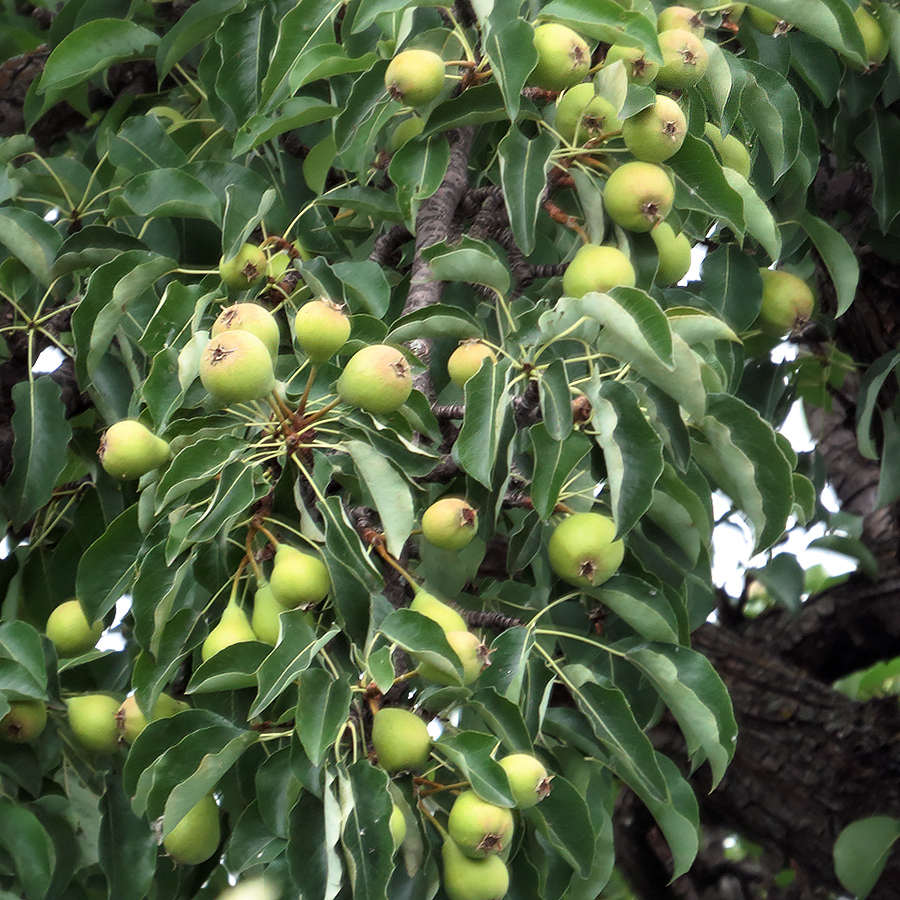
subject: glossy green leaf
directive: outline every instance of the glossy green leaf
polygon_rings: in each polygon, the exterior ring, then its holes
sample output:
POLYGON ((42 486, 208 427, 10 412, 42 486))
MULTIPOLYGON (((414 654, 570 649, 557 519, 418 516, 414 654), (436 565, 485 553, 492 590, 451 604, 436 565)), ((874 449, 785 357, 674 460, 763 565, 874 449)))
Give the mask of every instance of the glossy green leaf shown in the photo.
POLYGON ((855 254, 842 234, 804 209, 796 218, 806 231, 830 274, 837 294, 838 305, 836 313, 838 317, 848 310, 853 301, 859 279, 859 264, 855 254))
POLYGON ((816 38, 825 44, 853 58, 860 63, 866 58, 858 28, 856 27, 851 10, 842 0, 822 0, 816 4, 794 3, 789 0, 762 0, 754 5, 816 38))
POLYGON ((550 793, 525 813, 526 819, 536 827, 579 876, 586 877, 590 871, 594 859, 595 835, 587 805, 581 793, 565 778, 557 775, 552 778, 550 793))
POLYGON ((782 242, 780 232, 772 212, 743 175, 724 165, 722 172, 730 188, 740 195, 743 203, 743 219, 747 234, 755 238, 773 260, 779 258, 782 242))
POLYGON ((900 834, 900 820, 887 816, 875 816, 857 820, 844 828, 835 842, 833 852, 835 873, 843 886, 860 900, 865 900, 880 878, 886 863, 900 834))
POLYGON ((465 238, 455 247, 451 247, 444 243, 434 244, 425 249, 422 255, 429 264, 433 280, 442 281, 457 281, 485 285, 504 297, 512 284, 509 271, 489 245, 471 238, 465 238))
POLYGON ((729 226, 740 239, 745 232, 744 200, 729 182, 710 145, 688 133, 681 148, 668 162, 675 174, 675 205, 677 209, 697 210, 729 226))
POLYGON ((337 738, 350 712, 350 704, 353 695, 349 681, 336 680, 321 668, 309 668, 302 672, 298 680, 298 700, 295 719, 295 729, 298 737, 313 765, 320 765, 337 738))
POLYGON ((450 160, 450 148, 447 139, 442 135, 437 135, 428 139, 419 141, 409 141, 393 154, 388 170, 389 177, 396 186, 398 205, 412 225, 415 221, 420 202, 432 196, 442 183, 450 160))
POLYGON ((447 672, 449 677, 454 672, 462 683, 462 664, 446 639, 443 629, 435 621, 409 609, 398 609, 388 615, 381 623, 380 629, 384 636, 414 656, 414 661, 421 661, 447 672))
POLYGON ((256 687, 258 683, 257 672, 272 649, 267 645, 252 641, 244 641, 225 648, 197 666, 186 689, 186 693, 190 695, 214 692, 239 690, 243 688, 256 687))
POLYGON ((529 433, 534 459, 534 469, 531 488, 531 498, 534 508, 543 520, 548 520, 552 516, 559 501, 560 494, 573 469, 591 450, 591 441, 587 436, 579 432, 573 432, 564 441, 557 440, 550 436, 544 423, 540 422, 530 427, 529 433))
POLYGON ((511 808, 515 806, 505 771, 493 757, 497 742, 493 735, 470 731, 460 731, 452 735, 444 734, 434 746, 438 753, 449 758, 464 778, 470 782, 471 787, 483 800, 496 806, 511 808))
POLYGON ((533 46, 531 25, 515 15, 519 9, 501 8, 496 3, 488 20, 489 25, 484 40, 484 49, 491 66, 491 70, 500 87, 510 121, 514 123, 517 119, 521 101, 521 93, 530 74, 537 62, 537 53, 533 46))
POLYGON ((599 587, 591 589, 589 593, 605 605, 635 629, 638 634, 649 640, 670 643, 679 643, 679 628, 678 619, 663 591, 643 581, 628 575, 616 575, 599 587))
POLYGON ((50 837, 35 815, 25 807, 17 805, 7 798, 0 798, 0 820, 3 826, 0 830, 0 843, 11 859, 26 900, 43 900, 51 883, 56 862, 54 849, 50 837))
POLYGON ((207 219, 217 225, 221 224, 223 212, 222 201, 206 186, 191 174, 179 169, 157 169, 138 176, 127 183, 122 195, 124 200, 136 214, 146 217, 178 217, 207 219))
POLYGON ((432 304, 424 308, 402 317, 395 322, 386 339, 390 343, 403 343, 408 341, 432 338, 448 338, 460 340, 483 337, 483 325, 473 316, 463 309, 443 304, 432 304))
POLYGON ((743 331, 749 328, 758 316, 762 293, 762 280, 757 262, 737 247, 729 245, 717 249, 706 255, 702 263, 701 272, 704 289, 703 294, 737 331, 743 331))
POLYGON ((36 214, 26 209, 7 206, 0 209, 0 245, 4 246, 29 269, 42 284, 49 285, 51 280, 51 267, 62 243, 61 237, 54 227, 36 214))
POLYGON ((118 777, 108 779, 101 803, 102 816, 99 838, 99 857, 101 867, 106 878, 109 892, 122 900, 142 900, 150 889, 156 870, 158 847, 156 837, 148 823, 133 812, 118 777))

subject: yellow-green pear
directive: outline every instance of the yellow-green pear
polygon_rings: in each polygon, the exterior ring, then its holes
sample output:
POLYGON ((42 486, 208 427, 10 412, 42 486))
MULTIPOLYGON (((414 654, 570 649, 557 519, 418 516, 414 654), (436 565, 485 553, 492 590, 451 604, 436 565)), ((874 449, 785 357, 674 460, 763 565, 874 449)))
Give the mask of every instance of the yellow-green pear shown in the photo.
POLYGON ((628 81, 640 85, 649 85, 654 82, 659 69, 659 64, 648 60, 641 49, 620 44, 614 44, 608 49, 604 64, 604 68, 613 64, 618 61, 622 61, 625 67, 628 81))
POLYGON ((561 91, 571 87, 583 80, 587 74, 590 66, 590 49, 583 38, 565 25, 551 22, 539 25, 533 31, 533 41, 538 57, 537 65, 528 77, 528 83, 544 90, 561 91))
POLYGON ((131 695, 125 699, 119 708, 116 715, 116 722, 120 738, 127 744, 131 745, 150 722, 158 719, 171 716, 182 710, 182 706, 179 702, 167 694, 161 693, 155 704, 149 721, 138 705, 135 695, 131 695))
POLYGON ((462 341, 449 357, 447 363, 447 370, 451 381, 461 387, 480 370, 482 364, 485 360, 496 362, 497 358, 496 354, 491 348, 481 341, 476 339, 462 341))
POLYGON ((506 772, 512 793, 518 809, 524 809, 533 806, 550 793, 551 787, 551 780, 544 765, 533 754, 518 753, 508 755, 498 762, 506 772))
POLYGON ((268 583, 263 583, 258 588, 254 597, 251 625, 258 641, 275 646, 280 634, 280 613, 285 609, 275 597, 268 583))
POLYGON ((112 696, 104 694, 83 694, 66 699, 69 725, 78 744, 88 751, 98 754, 110 754, 116 751, 119 746, 119 735, 116 718, 120 705, 120 700, 112 696))
POLYGON ((548 546, 549 561, 554 571, 567 582, 577 587, 595 587, 607 580, 620 566, 624 557, 624 542, 616 537, 616 526, 612 518, 591 511, 571 514, 557 526, 550 538, 548 546))
POLYGON ((812 314, 815 302, 813 292, 804 280, 786 271, 761 268, 760 272, 763 282, 763 290, 760 311, 755 324, 764 332, 774 337, 783 337, 808 320, 812 314))
POLYGON ((412 370, 403 353, 397 348, 382 344, 373 344, 365 347, 355 353, 347 363, 337 382, 337 393, 343 401, 354 407, 362 409, 374 414, 389 414, 398 410, 408 399, 413 387, 412 370))
POLYGON ((220 261, 219 266, 220 276, 227 286, 236 290, 246 290, 259 277, 267 270, 267 258, 264 251, 259 247, 245 242, 234 257, 227 259, 223 256, 220 261))
POLYGON ((505 863, 497 854, 483 859, 473 859, 465 855, 451 838, 446 838, 442 846, 442 882, 444 890, 449 900, 503 900, 509 889, 509 873, 505 863))
POLYGON ((276 551, 273 568, 269 582, 269 587, 273 595, 284 608, 292 608, 305 607, 323 600, 328 594, 331 588, 331 581, 327 567, 320 556, 305 552, 286 544, 280 544, 276 551))
POLYGON ((209 859, 215 852, 219 845, 221 834, 219 811, 213 795, 208 794, 189 810, 181 820, 163 840, 163 846, 169 856, 177 862, 188 865, 197 865, 209 859))
POLYGON ((476 510, 465 500, 457 497, 444 497, 429 506, 422 515, 422 530, 424 538, 433 545, 442 549, 456 551, 464 549, 476 535, 478 523, 476 510))
POLYGON ((415 594, 409 608, 414 611, 435 621, 445 632, 460 631, 467 631, 468 625, 464 618, 453 608, 420 586, 415 589, 415 594))
POLYGON ((663 59, 663 63, 657 75, 657 83, 664 88, 683 90, 698 84, 705 74, 709 64, 709 55, 701 39, 691 32, 683 29, 670 29, 659 34, 659 43, 663 59))
POLYGON ((279 326, 274 316, 264 307, 257 303, 244 302, 233 304, 223 310, 216 319, 211 330, 211 336, 216 337, 225 332, 238 330, 249 332, 261 340, 268 350, 273 359, 277 357, 280 340, 279 326))
POLYGON ((390 62, 385 73, 385 87, 392 98, 414 108, 429 104, 437 98, 443 88, 445 76, 445 65, 441 56, 427 49, 413 48, 398 53, 390 62))
POLYGON ((69 658, 78 656, 94 648, 104 629, 104 625, 101 619, 89 624, 80 603, 77 599, 71 599, 59 605, 53 610, 48 618, 45 631, 47 636, 56 648, 57 655, 61 658, 69 658))
POLYGON ((389 821, 389 826, 393 842, 393 849, 395 853, 402 844, 406 837, 407 833, 407 825, 405 817, 402 810, 396 804, 392 804, 392 809, 389 821))
POLYGON ((140 422, 129 419, 124 419, 110 426, 101 439, 98 455, 105 471, 114 477, 124 480, 136 479, 141 477, 166 462, 170 455, 169 443, 156 435, 140 422))
POLYGON ((246 613, 235 601, 231 601, 226 607, 221 616, 219 623, 214 627, 205 640, 201 648, 201 657, 204 662, 222 650, 237 643, 250 642, 256 641, 256 637, 246 613))
POLYGON ((345 345, 351 333, 351 322, 343 306, 337 304, 328 299, 320 298, 305 303, 296 314, 294 321, 294 331, 299 345, 311 362, 318 365, 327 361, 345 345))
POLYGON ((674 204, 674 187, 666 171, 658 165, 641 161, 630 161, 616 168, 609 177, 603 191, 603 204, 608 215, 615 223, 628 230, 640 233, 650 231, 668 216, 674 204))
POLYGON ((470 790, 459 794, 455 800, 448 818, 447 829, 450 836, 466 856, 478 859, 499 853, 511 841, 514 827, 512 812, 508 809, 489 803, 470 790))
POLYGON ((407 770, 419 771, 427 764, 432 744, 425 721, 411 711, 400 708, 389 707, 380 709, 373 718, 372 741, 379 765, 389 773, 407 770))
MULTIPOLYGON (((468 686, 476 680, 489 663, 490 650, 476 635, 468 631, 451 631, 446 633, 446 639, 462 664, 463 676, 462 684, 468 686)), ((429 662, 421 661, 418 667, 418 674, 423 678, 438 684, 449 685, 459 684, 458 677, 450 670, 445 670, 429 662)))
POLYGON ((688 272, 692 263, 692 248, 689 239, 682 233, 676 235, 672 226, 664 221, 649 233, 656 246, 658 254, 658 268, 654 279, 655 283, 664 286, 678 283, 688 272))
POLYGON ((660 94, 656 98, 655 102, 624 121, 622 128, 622 135, 628 149, 637 159, 653 163, 663 162, 678 152, 683 144, 687 133, 687 119, 679 104, 669 96, 660 94))
POLYGON ((574 86, 561 95, 557 104, 556 127, 562 137, 571 144, 582 145, 592 138, 612 135, 621 131, 622 123, 617 116, 615 107, 606 97, 596 94, 592 83, 588 82, 574 86))
POLYGON ((576 253, 563 275, 563 290, 566 296, 580 298, 590 292, 605 292, 619 285, 634 287, 636 283, 635 271, 628 257, 618 248, 606 245, 584 244, 576 253))
POLYGON ((43 731, 47 722, 47 708, 45 702, 40 700, 31 699, 27 700, 9 700, 10 709, 0 720, 0 739, 10 743, 29 743, 37 739, 43 731))

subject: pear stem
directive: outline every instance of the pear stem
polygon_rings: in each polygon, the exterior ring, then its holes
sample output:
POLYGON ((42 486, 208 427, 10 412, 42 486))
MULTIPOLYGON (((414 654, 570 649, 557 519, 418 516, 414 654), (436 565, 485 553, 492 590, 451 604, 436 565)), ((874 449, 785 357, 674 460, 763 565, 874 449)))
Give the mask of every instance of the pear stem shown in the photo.
POLYGON ((443 840, 449 839, 448 833, 432 814, 428 810, 423 802, 419 801, 417 805, 422 813, 439 833, 443 840))
POLYGON ((287 432, 288 424, 280 405, 276 400, 274 392, 266 396, 266 400, 273 411, 283 430, 287 432))
POLYGON ((312 424, 329 412, 342 402, 341 397, 337 397, 324 407, 314 412, 304 419, 304 425, 308 426, 312 424))
POLYGON ((239 586, 242 573, 248 561, 248 557, 244 556, 239 564, 233 579, 233 583, 231 592, 228 603, 228 606, 239 606, 237 599, 237 593, 239 586))
POLYGON ((318 371, 318 367, 316 364, 312 364, 310 370, 304 392, 299 402, 297 410, 297 414, 302 416, 304 412, 312 386, 318 371))
POLYGON ((276 550, 279 548, 280 543, 270 530, 261 524, 258 524, 254 527, 260 532, 272 543, 276 550))
POLYGON ((252 568, 258 584, 263 581, 263 574, 256 560, 254 552, 252 548, 252 542, 255 534, 259 529, 252 525, 248 530, 245 545, 245 550, 247 558, 252 568))
POLYGON ((380 535, 377 540, 371 543, 374 549, 382 558, 386 562, 393 568, 415 589, 419 586, 410 573, 406 571, 386 549, 383 545, 383 539, 380 535))

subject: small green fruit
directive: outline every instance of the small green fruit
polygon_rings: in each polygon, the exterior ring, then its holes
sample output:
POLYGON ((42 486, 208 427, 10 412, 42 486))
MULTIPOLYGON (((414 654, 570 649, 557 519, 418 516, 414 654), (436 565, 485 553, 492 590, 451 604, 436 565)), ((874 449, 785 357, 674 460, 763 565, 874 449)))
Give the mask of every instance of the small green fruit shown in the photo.
POLYGON ((719 156, 723 165, 735 170, 745 178, 749 178, 752 166, 750 154, 747 148, 738 138, 731 134, 723 137, 719 128, 712 123, 707 122, 704 127, 705 136, 719 156))
POLYGON ((659 64, 650 61, 644 56, 643 51, 637 48, 619 44, 614 44, 608 49, 604 64, 604 68, 620 60, 624 63, 629 82, 640 85, 648 85, 653 83, 659 70, 659 64))
POLYGON ((484 859, 473 859, 465 855, 452 839, 445 839, 442 849, 443 877, 442 881, 444 890, 449 900, 500 900, 508 894, 510 878, 508 870, 503 860, 497 854, 484 859))
POLYGON ((587 74, 590 67, 590 50, 586 42, 575 32, 566 26, 556 23, 547 23, 535 27, 533 35, 534 46, 538 55, 537 65, 528 78, 528 83, 542 89, 552 91, 561 91, 571 87, 583 80, 587 74))
POLYGON ((385 75, 385 87, 392 98, 414 108, 427 105, 437 98, 443 88, 445 73, 444 61, 439 55, 431 51, 422 49, 409 49, 397 54, 388 65, 385 75))
POLYGON ((47 711, 46 704, 39 700, 9 700, 10 709, 0 720, 0 739, 10 743, 29 743, 35 741, 43 731, 47 722, 47 711))
POLYGON ((783 337, 808 320, 812 314, 814 307, 814 295, 805 281, 786 271, 761 268, 760 272, 763 282, 763 291, 760 312, 755 324, 765 333, 774 337, 783 337))
POLYGON ((635 271, 628 257, 617 248, 603 245, 585 244, 577 252, 563 275, 563 290, 566 296, 580 298, 590 292, 605 292, 619 285, 634 287, 636 283, 635 271))
POLYGON ((657 31, 661 33, 668 30, 679 29, 687 30, 702 39, 705 34, 705 27, 699 14, 696 10, 688 7, 675 5, 665 8, 660 12, 657 22, 657 31))
POLYGON ((220 276, 227 286, 236 290, 245 290, 267 270, 267 259, 265 253, 261 248, 254 245, 245 243, 234 257, 230 259, 221 258, 219 265, 220 276))
POLYGON ((393 851, 396 852, 402 844, 406 837, 407 833, 407 824, 403 812, 396 804, 392 804, 392 809, 389 820, 389 827, 393 842, 393 851))
MULTIPOLYGON (((135 695, 133 693, 123 701, 116 714, 116 721, 119 737, 128 745, 132 744, 148 724, 148 720, 138 705, 135 695)), ((171 716, 182 710, 180 702, 163 692, 158 698, 153 710, 150 721, 171 716)))
POLYGON ((283 608, 292 608, 305 607, 321 601, 327 596, 331 588, 331 581, 328 569, 320 557, 297 549, 289 545, 281 544, 276 551, 273 569, 269 583, 271 593, 283 608))
POLYGON ((268 583, 259 585, 254 597, 251 626, 258 641, 272 645, 276 645, 280 634, 280 613, 286 608, 281 605, 275 597, 268 583))
POLYGON ((655 283, 664 286, 678 283, 688 272, 692 263, 692 248, 689 239, 682 233, 676 235, 672 227, 667 222, 662 222, 649 233, 658 251, 658 268, 654 279, 655 283))
POLYGON ((202 355, 199 371, 202 384, 215 400, 226 405, 251 402, 263 398, 275 388, 275 380, 271 354, 264 343, 257 337, 249 332, 236 330, 225 332, 211 339, 202 355))
POLYGON ((551 792, 551 780, 544 766, 537 758, 530 754, 520 753, 508 755, 498 762, 506 772, 518 810, 532 807, 551 792))
POLYGON ((236 602, 229 602, 222 614, 219 622, 211 631, 205 640, 201 648, 201 657, 204 662, 222 650, 235 644, 255 641, 256 637, 246 613, 236 602))
POLYGON ((679 104, 669 96, 657 95, 655 103, 625 120, 622 127, 622 135, 628 149, 637 159, 648 162, 659 163, 673 156, 683 145, 687 131, 687 120, 679 104))
POLYGON ((386 151, 390 154, 395 153, 409 141, 421 134, 424 129, 425 121, 417 115, 412 115, 402 121, 393 129, 388 138, 386 145, 386 151))
POLYGON ((114 697, 103 694, 85 694, 66 699, 69 725, 77 741, 84 749, 97 754, 111 754, 119 748, 119 735, 116 718, 121 702, 114 697))
POLYGON ((570 144, 581 145, 591 139, 615 134, 621 131, 622 125, 611 102, 604 97, 595 93, 593 83, 578 84, 564 92, 557 102, 556 127, 562 137, 570 144))
POLYGON ((61 604, 53 610, 48 618, 45 630, 47 637, 55 645, 58 658, 72 658, 83 654, 94 648, 104 629, 104 624, 100 619, 90 624, 78 600, 72 599, 61 604))
POLYGON ((854 18, 863 38, 868 68, 882 64, 888 53, 890 48, 890 40, 878 19, 861 3, 854 13, 854 18))
POLYGON ((603 201, 606 212, 615 223, 628 230, 636 232, 648 232, 668 216, 674 203, 674 187, 665 170, 654 164, 638 161, 624 163, 610 175, 603 191, 603 201))
POLYGON ((492 804, 482 799, 473 791, 465 791, 456 797, 448 818, 447 827, 449 835, 466 856, 476 859, 482 859, 490 855, 499 853, 511 841, 513 833, 513 817, 510 810, 492 804))
POLYGON ((273 359, 277 358, 280 341, 279 327, 275 317, 264 307, 256 303, 236 303, 222 310, 212 326, 211 335, 214 338, 228 331, 240 330, 253 334, 263 342, 273 359))
POLYGON ((558 576, 576 587, 595 587, 604 582, 618 569, 624 559, 624 542, 620 539, 615 539, 616 527, 612 519, 599 513, 584 512, 570 515, 557 526, 549 540, 548 553, 551 566, 558 576))
POLYGON ((784 34, 790 27, 785 21, 770 13, 751 5, 746 8, 747 15, 753 26, 767 35, 784 34))
POLYGON ((413 386, 412 371, 403 353, 397 348, 382 344, 366 346, 351 357, 338 380, 336 387, 339 395, 343 401, 354 407, 360 408, 374 414, 389 414, 398 410, 409 397, 413 386))
POLYGON ((453 551, 460 551, 469 544, 477 532, 477 514, 474 508, 463 499, 452 497, 445 497, 430 505, 422 515, 422 527, 423 535, 428 542, 441 549, 453 551))
POLYGON ((294 321, 294 331, 299 345, 311 362, 318 365, 325 362, 341 349, 349 338, 351 330, 351 323, 342 306, 325 299, 310 300, 299 309, 294 321))
MULTIPOLYGON (((462 664, 463 670, 462 685, 467 686, 473 683, 489 663, 490 649, 474 634, 468 631, 450 631, 445 635, 448 642, 462 664)), ((459 685, 458 676, 451 670, 445 670, 422 660, 418 667, 418 674, 426 680, 443 685, 459 685)))
POLYGON ((447 366, 448 374, 452 382, 463 388, 465 383, 478 372, 485 359, 495 363, 497 358, 495 351, 479 340, 473 339, 461 342, 460 346, 448 357, 447 366))
POLYGON ((163 840, 163 845, 169 856, 177 862, 188 865, 196 865, 206 861, 215 853, 220 841, 221 833, 218 807, 213 796, 209 793, 188 811, 181 820, 163 840))
POLYGON ((171 454, 169 444, 138 421, 126 419, 111 425, 102 437, 98 453, 101 464, 106 472, 114 477, 126 480, 139 478, 166 462, 171 454))
POLYGON ((467 630, 468 626, 464 618, 453 608, 419 586, 415 592, 414 598, 410 604, 410 609, 437 622, 446 633, 467 630))
POLYGON ((412 712, 399 708, 382 708, 374 716, 372 730, 372 741, 379 765, 389 773, 394 773, 406 770, 418 771, 424 768, 428 760, 432 742, 425 722, 412 712))
POLYGON ((701 39, 689 31, 681 29, 675 29, 662 32, 659 36, 659 43, 663 58, 663 63, 657 76, 657 83, 665 88, 683 90, 698 84, 705 74, 709 63, 708 53, 701 39))

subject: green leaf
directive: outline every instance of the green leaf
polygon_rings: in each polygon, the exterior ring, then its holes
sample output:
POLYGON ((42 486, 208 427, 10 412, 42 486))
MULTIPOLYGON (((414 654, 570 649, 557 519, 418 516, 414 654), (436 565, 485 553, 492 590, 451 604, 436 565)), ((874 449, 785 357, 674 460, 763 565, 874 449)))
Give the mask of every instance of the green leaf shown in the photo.
POLYGON ((0 624, 0 658, 17 663, 33 681, 39 692, 30 696, 45 700, 48 681, 44 651, 40 633, 31 625, 19 619, 0 624))
POLYGON ((199 0, 188 8, 185 12, 165 34, 160 41, 156 57, 158 73, 160 79, 190 50, 211 36, 229 13, 241 11, 246 7, 246 0, 199 0))
POLYGON ((703 295, 723 316, 734 329, 740 332, 749 328, 758 316, 762 294, 762 280, 757 262, 733 244, 719 248, 706 255, 700 267, 704 290, 703 295))
POLYGON ((450 674, 455 674, 461 685, 462 681, 462 664, 455 652, 447 641, 443 629, 433 620, 412 610, 403 608, 390 613, 382 622, 380 628, 382 634, 414 656, 416 660, 432 665, 450 674))
POLYGON ((892 163, 893 157, 893 149, 900 140, 900 121, 894 116, 884 111, 877 109, 873 111, 871 123, 855 138, 855 145, 864 157, 873 180, 872 204, 877 212, 879 225, 883 233, 887 233, 900 211, 900 173, 892 163))
POLYGON ((43 900, 50 886, 56 862, 54 848, 49 835, 35 815, 29 810, 4 798, 0 798, 0 822, 4 823, 0 831, 0 844, 10 856, 27 900, 43 900))
POLYGON ((435 135, 425 140, 409 141, 393 154, 388 170, 389 177, 396 186, 398 204, 405 217, 411 224, 415 222, 420 202, 434 194, 443 181, 450 159, 449 141, 442 135, 435 135))
POLYGON ((557 440, 550 436, 544 423, 539 421, 528 430, 534 457, 534 468, 531 487, 531 498, 534 509, 545 522, 551 517, 559 500, 560 493, 574 467, 591 451, 591 441, 587 436, 579 432, 572 432, 564 441, 557 440))
POLYGON ((2 207, 0 211, 0 244, 6 247, 10 253, 21 261, 44 286, 49 285, 51 281, 51 267, 63 241, 52 225, 30 210, 14 207, 2 207))
POLYGON ((568 781, 560 775, 553 775, 550 793, 531 809, 525 811, 525 818, 541 832, 550 844, 574 870, 578 876, 585 877, 590 873, 594 858, 595 846, 595 834, 586 802, 580 792, 568 781))
POLYGON ((834 284, 838 303, 835 316, 839 317, 849 308, 853 301, 859 279, 859 263, 855 254, 843 236, 836 230, 806 210, 802 210, 795 218, 806 231, 826 266, 834 284))
POLYGON ((455 281, 485 285, 505 297, 511 284, 511 277, 508 269, 499 259, 494 251, 488 244, 466 237, 451 249, 448 245, 443 242, 431 245, 421 252, 428 264, 434 281, 455 281))
POLYGON ((685 736, 692 765, 696 768, 703 760, 708 760, 711 766, 713 787, 719 783, 734 753, 737 737, 737 727, 728 693, 719 676, 705 657, 689 648, 655 644, 632 649, 626 653, 627 658, 647 676, 677 720, 685 736))
POLYGON ((781 235, 774 217, 766 204, 742 174, 728 167, 723 167, 722 172, 729 186, 743 199, 743 218, 747 233, 755 238, 773 260, 780 256, 782 243, 781 235))
POLYGON ((353 696, 349 680, 336 680, 323 669, 310 668, 302 672, 298 680, 298 700, 295 718, 295 728, 297 736, 313 765, 318 767, 323 762, 329 750, 334 744, 350 712, 350 704, 353 696))
POLYGON ((180 169, 154 169, 136 177, 127 182, 122 195, 123 199, 136 214, 147 218, 160 217, 177 217, 206 219, 221 226, 223 214, 223 202, 212 190, 191 174, 180 169))
POLYGON ((534 748, 519 706, 500 694, 493 688, 481 688, 469 700, 466 705, 467 710, 472 710, 488 727, 491 733, 497 737, 509 752, 531 753, 534 748))
POLYGON ((402 343, 418 339, 439 338, 462 340, 484 336, 483 325, 474 316, 462 309, 444 304, 433 304, 402 317, 396 321, 385 339, 387 343, 402 343))
POLYGON ((894 845, 900 835, 900 819, 884 816, 875 816, 855 821, 843 829, 835 842, 833 851, 835 872, 842 885, 860 900, 865 900, 879 879, 894 845))
POLYGON ((45 64, 38 91, 42 93, 63 90, 79 84, 98 72, 105 70, 112 64, 151 56, 160 39, 152 32, 130 21, 111 18, 104 18, 87 22, 65 36, 53 50, 45 64))
POLYGON ((243 688, 256 687, 258 683, 257 672, 272 650, 268 645, 252 641, 244 641, 225 648, 205 661, 194 671, 185 692, 190 695, 214 692, 239 690, 243 688))
POLYGON ((648 640, 679 644, 679 626, 678 619, 663 591, 632 576, 615 575, 600 587, 590 589, 586 592, 604 604, 626 622, 640 635, 648 640))
POLYGON ((696 210, 729 225, 740 240, 745 230, 744 199, 731 185, 711 146, 703 140, 687 134, 681 148, 668 162, 674 171, 676 188, 675 205, 678 209, 696 210))
POLYGON ((543 423, 549 436, 558 441, 565 440, 573 431, 573 416, 572 395, 564 359, 555 359, 541 374, 538 384, 543 423))
POLYGON ((537 54, 532 41, 533 27, 521 18, 509 18, 505 9, 501 9, 495 4, 490 16, 484 39, 484 50, 490 64, 493 75, 500 87, 510 122, 516 123, 521 103, 521 93, 527 82, 528 76, 537 63, 537 54))
POLYGON ((72 433, 61 397, 61 389, 48 375, 31 380, 23 380, 13 386, 11 394, 15 409, 12 418, 12 428, 15 438, 12 453, 13 468, 2 494, 4 509, 15 527, 20 528, 41 508, 50 501, 59 476, 65 468, 68 458, 68 446, 72 433))
POLYGON ((472 790, 488 803, 505 808, 515 807, 515 801, 509 787, 509 783, 505 770, 491 757, 497 746, 497 740, 493 735, 470 731, 461 731, 454 734, 443 734, 434 747, 448 758, 464 779, 469 781, 472 790))
POLYGON ((106 789, 100 802, 101 818, 99 841, 99 855, 100 865, 106 878, 109 894, 123 900, 142 900, 150 889, 155 875, 158 850, 156 838, 146 820, 135 815, 125 794, 120 777, 110 777, 107 781, 106 789))
POLYGON ((859 452, 868 459, 878 459, 878 453, 872 438, 872 417, 875 411, 878 396, 884 383, 900 362, 900 351, 892 351, 879 358, 869 366, 862 376, 857 407, 857 420, 856 433, 859 452))

